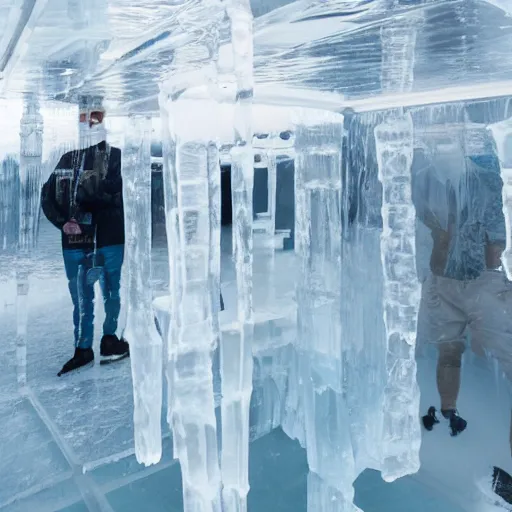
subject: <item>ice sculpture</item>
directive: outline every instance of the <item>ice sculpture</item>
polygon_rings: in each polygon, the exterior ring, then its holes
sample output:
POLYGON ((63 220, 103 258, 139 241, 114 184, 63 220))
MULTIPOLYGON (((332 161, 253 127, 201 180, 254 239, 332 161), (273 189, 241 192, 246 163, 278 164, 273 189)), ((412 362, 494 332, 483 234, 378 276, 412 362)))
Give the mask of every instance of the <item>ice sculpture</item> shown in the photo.
POLYGON ((39 109, 39 102, 36 95, 26 95, 20 133, 21 142, 20 155, 20 213, 18 248, 18 260, 16 270, 17 292, 16 308, 17 320, 16 347, 18 378, 18 384, 22 390, 26 385, 26 342, 28 318, 28 302, 30 269, 33 250, 36 244, 40 212, 40 191, 42 183, 41 178, 42 140, 43 121, 39 109))
MULTIPOLYGON (((220 260, 218 226, 218 217, 209 213, 219 211, 220 188, 214 184, 218 179, 215 175, 220 173, 218 154, 215 143, 210 137, 197 135, 179 123, 172 85, 171 92, 165 92, 165 85, 160 96, 160 105, 163 113, 164 133, 172 137, 164 149, 165 173, 166 213, 171 283, 171 322, 167 341, 168 417, 174 438, 175 455, 179 458, 182 470, 184 511, 221 511, 220 470, 219 469, 211 355, 217 338, 212 317, 218 310, 220 260), (213 294, 212 286, 218 286, 213 294)), ((209 113, 207 105, 204 112, 209 113)))
POLYGON ((419 468, 419 451, 421 440, 420 426, 418 422, 419 400, 419 390, 416 380, 415 346, 417 309, 419 302, 419 285, 416 275, 415 250, 415 212, 411 200, 411 169, 413 150, 413 128, 410 113, 400 118, 387 120, 375 129, 380 178, 383 186, 383 199, 382 214, 384 223, 381 245, 384 276, 385 321, 388 350, 387 356, 388 378, 383 406, 384 411, 383 456, 383 478, 392 480, 409 473, 415 473, 419 468))
POLYGON ((253 187, 254 159, 252 146, 253 51, 252 12, 249 0, 232 0, 226 7, 231 26, 231 42, 233 50, 233 71, 237 86, 236 101, 234 113, 234 145, 231 151, 231 179, 233 210, 233 252, 236 271, 238 319, 238 334, 232 333, 222 336, 221 349, 222 399, 221 403, 222 437, 221 465, 223 485, 223 500, 225 508, 242 512, 247 510, 247 494, 249 490, 248 460, 249 440, 249 410, 252 392, 254 323, 253 298, 253 235, 252 230, 253 204, 252 199, 253 187))
MULTIPOLYGON (((309 467, 307 508, 312 512, 354 512, 354 480, 369 466, 390 482, 419 469, 418 391, 414 354, 419 287, 416 279, 414 217, 410 177, 414 151, 423 125, 439 123, 448 109, 457 119, 466 107, 409 108, 417 103, 445 100, 432 86, 454 79, 450 98, 458 99, 457 82, 489 76, 508 81, 508 68, 497 69, 496 56, 506 56, 508 21, 499 9, 511 13, 508 1, 367 0, 295 2, 284 0, 252 2, 258 11, 277 10, 254 23, 248 0, 144 0, 78 0, 27 2, 23 9, 7 0, 9 27, 3 40, 6 50, 0 90, 9 93, 7 84, 73 102, 84 90, 106 95, 120 113, 144 112, 127 119, 123 163, 126 233, 123 304, 128 303, 125 334, 130 342, 134 405, 134 433, 124 417, 123 451, 116 445, 105 458, 100 453, 116 426, 96 445, 95 462, 73 454, 74 442, 85 434, 66 417, 58 424, 35 394, 30 399, 64 456, 86 505, 92 510, 113 510, 104 495, 108 486, 80 473, 133 451, 143 465, 156 464, 169 451, 162 450, 162 398, 167 398, 167 419, 182 472, 185 512, 247 511, 249 442, 279 427, 306 450, 309 467), (159 115, 163 125, 163 160, 171 310, 162 316, 163 341, 156 334, 152 316, 150 212, 150 122, 146 115, 159 115), (281 141, 272 115, 267 122, 268 139, 253 137, 253 87, 256 101, 333 109, 334 114, 303 107, 297 110, 286 157, 295 171, 295 251, 285 251, 276 230, 277 195, 281 141), (233 212, 232 261, 222 261, 229 276, 226 312, 219 313, 220 271, 220 143, 230 148, 233 212), (256 212, 252 203, 254 166, 267 173, 267 210, 256 212), (10 44, 19 10, 26 19, 28 29, 10 44), (228 141, 220 137, 220 119, 229 118, 228 141), (45 42, 34 51, 30 51, 31 33, 45 42), (162 358, 167 381, 167 397, 162 397, 162 358), (33 82, 43 65, 43 85, 33 82), (452 22, 457 29, 450 47, 452 22), (253 35, 257 56, 253 66, 253 35), (160 85, 159 106, 154 99, 160 85)), ((18 247, 18 326, 18 379, 22 392, 26 383, 27 297, 37 223, 42 121, 35 96, 27 96, 21 134, 21 168, 15 158, 4 160, 0 169, 0 251, 18 247)), ((509 119, 491 127, 501 159, 507 229, 512 221, 512 127, 509 119)), ((93 404, 100 378, 107 382, 117 370, 97 368, 77 380, 93 404)), ((496 89, 486 81, 477 94, 511 93, 510 83, 500 82, 496 89)), ((72 396, 76 389, 51 382, 47 393, 72 396)), ((503 260, 511 277, 512 248, 509 242, 503 260)), ((64 150, 57 150, 46 163, 50 169, 64 150)), ((124 472, 121 480, 123 484, 139 477, 124 472)), ((475 91, 465 82, 464 95, 475 97, 475 91)), ((56 147, 65 138, 60 134, 51 141, 56 147)), ((80 148, 95 142, 82 136, 80 148)), ((105 431, 113 426, 106 414, 105 431)), ((430 149, 441 154, 437 141, 430 149)), ((134 470, 134 461, 121 461, 134 470)))
POLYGON ((341 243, 341 173, 343 130, 343 117, 326 114, 324 122, 308 126, 306 118, 301 120, 296 129, 296 176, 295 185, 296 207, 296 250, 299 260, 297 295, 298 350, 299 372, 304 400, 306 443, 310 473, 308 477, 308 510, 312 512, 316 510, 348 511, 358 509, 352 504, 354 492, 352 484, 356 477, 347 406, 343 391, 343 382, 341 306, 341 243))
MULTIPOLYGON (((416 272, 415 251, 415 210, 411 200, 411 169, 413 153, 413 123, 410 114, 402 110, 391 114, 375 129, 376 149, 379 168, 379 176, 383 189, 382 211, 383 229, 381 240, 381 251, 384 274, 384 293, 385 323, 387 339, 387 358, 388 380, 385 391, 384 402, 382 473, 384 479, 390 481, 419 469, 419 454, 421 435, 418 419, 419 403, 419 390, 416 380, 416 365, 415 354, 416 324, 420 293, 416 272)), ((381 84, 384 91, 405 92, 410 91, 413 83, 414 55, 417 26, 421 19, 414 17, 406 21, 393 21, 390 25, 381 29, 383 55, 381 84)))
MULTIPOLYGON (((170 327, 168 331, 168 375, 169 394, 168 417, 173 430, 174 444, 182 469, 185 510, 220 510, 222 488, 222 501, 227 510, 245 510, 248 489, 249 410, 252 388, 252 348, 253 330, 252 281, 252 208, 253 162, 251 113, 252 97, 252 16, 248 2, 232 2, 225 7, 230 21, 234 63, 232 73, 237 83, 236 104, 234 114, 234 145, 231 150, 234 217, 233 243, 238 293, 238 325, 221 337, 218 319, 220 283, 220 182, 219 154, 214 131, 184 129, 179 112, 180 85, 170 80, 161 88, 160 103, 164 125, 164 137, 171 137, 164 147, 166 204, 172 290, 170 327), (222 445, 219 468, 212 374, 212 353, 220 339, 222 382, 221 416, 222 420, 222 445)), ((225 100, 227 95, 220 90, 217 27, 215 23, 219 13, 212 12, 212 24, 206 41, 210 62, 208 78, 213 101, 204 104, 204 125, 209 125, 215 114, 215 99, 225 100)), ((183 59, 193 51, 193 46, 180 52, 178 58, 183 59)))
POLYGON ((126 277, 126 287, 123 294, 127 301, 127 323, 124 335, 130 344, 130 348, 134 401, 134 419, 135 453, 138 461, 147 465, 159 463, 162 453, 161 411, 162 407, 162 341, 156 329, 152 307, 151 268, 151 177, 150 152, 151 117, 132 116, 127 121, 125 142, 123 156, 123 194, 125 213, 125 231, 126 235, 124 272, 126 277))

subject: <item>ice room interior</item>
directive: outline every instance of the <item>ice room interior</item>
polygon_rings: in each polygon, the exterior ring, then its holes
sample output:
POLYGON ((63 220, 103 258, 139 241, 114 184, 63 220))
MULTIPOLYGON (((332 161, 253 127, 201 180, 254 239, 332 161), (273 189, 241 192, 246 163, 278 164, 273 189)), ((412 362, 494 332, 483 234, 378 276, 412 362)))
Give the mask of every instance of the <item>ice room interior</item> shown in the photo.
POLYGON ((484 512, 512 510, 512 279, 512 0, 0 0, 0 512, 484 512))

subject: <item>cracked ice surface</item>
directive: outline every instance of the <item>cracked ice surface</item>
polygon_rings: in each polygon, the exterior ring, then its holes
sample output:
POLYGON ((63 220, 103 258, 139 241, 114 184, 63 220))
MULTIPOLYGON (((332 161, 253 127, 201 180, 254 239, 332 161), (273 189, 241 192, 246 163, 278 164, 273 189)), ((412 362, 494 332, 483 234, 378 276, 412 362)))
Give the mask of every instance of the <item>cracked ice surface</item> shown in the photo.
POLYGON ((2 420, 2 428, 0 432, 1 461, 0 466, 0 509, 13 501, 13 494, 20 495, 38 487, 42 488, 70 477, 71 473, 69 466, 49 432, 45 430, 44 425, 28 400, 22 398, 0 403, 0 416, 2 420))
MULTIPOLYGON (((91 469, 95 466, 133 453, 133 402, 130 366, 128 361, 100 369, 99 365, 67 379, 57 379, 56 372, 73 351, 71 301, 68 294, 61 253, 58 232, 42 219, 40 251, 34 257, 34 272, 31 278, 31 286, 35 292, 31 294, 27 340, 27 369, 28 385, 54 425, 59 439, 67 445, 77 465, 91 469)), ((34 410, 25 398, 15 408, 9 398, 16 395, 15 321, 14 314, 15 287, 8 269, 13 269, 13 260, 2 254, 2 302, 0 306, 0 322, 3 356, 0 360, 0 404, 2 421, 11 421, 2 432, 7 436, 0 441, 0 450, 11 444, 31 448, 30 438, 23 437, 35 423, 41 432, 38 443, 42 447, 55 447, 57 456, 59 451, 47 429, 34 410), (12 436, 17 432, 24 442, 17 442, 12 436), (26 423, 18 423, 18 416, 26 419, 26 423)), ((2 456, 0 461, 0 473, 18 467, 14 462, 34 461, 32 466, 26 467, 26 479, 17 479, 12 486, 3 487, 4 478, 0 476, 2 493, 13 496, 25 491, 27 486, 34 489, 58 474, 43 451, 36 456, 21 452, 15 461, 2 456), (39 467, 39 460, 47 462, 48 472, 39 467)), ((157 267, 155 285, 157 291, 166 279, 165 267, 160 268, 167 259, 157 248, 153 255, 157 267)), ((99 290, 96 290, 95 341, 99 342, 103 315, 99 290)), ((95 346, 96 356, 99 356, 99 346, 95 346)), ((64 459, 64 470, 70 471, 64 459)))

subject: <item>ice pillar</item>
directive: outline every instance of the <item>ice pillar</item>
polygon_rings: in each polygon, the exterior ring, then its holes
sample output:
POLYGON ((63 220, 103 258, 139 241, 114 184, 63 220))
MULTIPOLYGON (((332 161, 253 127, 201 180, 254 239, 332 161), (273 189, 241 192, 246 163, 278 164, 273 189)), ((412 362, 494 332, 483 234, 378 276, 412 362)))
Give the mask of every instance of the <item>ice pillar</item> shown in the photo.
POLYGON ((127 321, 124 335, 130 343, 134 406, 135 452, 138 462, 147 465, 158 463, 162 455, 161 428, 162 390, 162 341, 156 330, 152 308, 151 267, 151 163, 150 158, 151 118, 141 116, 129 116, 126 131, 123 158, 123 194, 125 217, 125 231, 126 235, 125 252, 126 277, 127 321))
POLYGON ((512 280, 512 117, 499 123, 490 126, 495 141, 501 169, 501 176, 503 183, 502 195, 503 197, 503 211, 505 219, 506 231, 506 247, 502 257, 502 262, 507 274, 508 279, 512 280))
POLYGON ((234 145, 231 151, 232 160, 231 175, 233 213, 233 253, 236 270, 238 319, 239 329, 238 336, 233 333, 223 335, 221 343, 222 398, 221 406, 222 426, 222 442, 221 463, 223 483, 223 499, 225 510, 240 512, 247 511, 247 495, 249 490, 248 467, 249 441, 249 413, 252 390, 253 364, 252 353, 254 327, 252 287, 253 245, 253 200, 254 160, 252 144, 253 52, 253 19, 249 0, 230 0, 226 6, 231 25, 231 41, 233 50, 234 74, 237 86, 234 120, 234 145))
MULTIPOLYGON (((220 188, 217 184, 220 176, 219 158, 216 143, 204 130, 189 130, 177 111, 175 96, 164 91, 164 85, 160 97, 160 106, 163 112, 164 136, 169 135, 173 140, 164 144, 165 179, 166 213, 171 283, 171 324, 169 329, 167 375, 170 393, 168 417, 172 425, 175 453, 181 464, 185 512, 221 512, 221 483, 219 466, 211 355, 217 336, 213 316, 218 313, 220 262, 219 237, 220 223, 220 188)), ((210 101, 201 106, 205 125, 215 126, 215 112, 210 101)))
MULTIPOLYGON (((259 281, 264 283, 263 290, 265 294, 261 302, 264 308, 270 312, 276 308, 275 299, 275 286, 274 282, 275 274, 275 249, 276 245, 275 228, 276 192, 276 182, 277 172, 276 151, 271 147, 266 150, 267 186, 267 211, 263 213, 258 213, 256 222, 253 223, 254 267, 254 274, 259 281)), ((267 343, 272 342, 269 339, 267 343)))
MULTIPOLYGON (((419 468, 419 452, 421 441, 419 418, 419 389, 416 379, 417 368, 415 358, 416 326, 420 295, 420 286, 416 273, 415 250, 415 212, 411 196, 411 171, 414 143, 412 117, 400 108, 398 112, 392 112, 374 131, 380 180, 383 188, 382 212, 383 228, 381 239, 381 255, 384 277, 383 306, 387 345, 386 365, 388 374, 383 403, 382 476, 387 481, 392 481, 402 476, 416 472, 419 468)), ((421 21, 421 17, 406 20, 399 20, 381 29, 382 52, 382 87, 385 92, 406 93, 412 89, 417 26, 421 21)))
MULTIPOLYGON (((172 425, 174 369, 174 340, 178 339, 178 301, 181 296, 181 274, 179 270, 179 260, 170 256, 174 253, 180 254, 174 248, 179 247, 180 235, 179 222, 172 223, 170 220, 176 213, 178 205, 177 198, 176 153, 176 147, 175 140, 170 131, 170 120, 167 108, 167 102, 171 100, 162 88, 159 97, 160 113, 162 129, 163 177, 166 229, 169 258, 169 283, 170 297, 169 310, 170 324, 167 329, 161 330, 168 333, 167 339, 164 339, 164 363, 167 385, 167 422, 172 430, 172 425)), ((173 436, 173 453, 177 453, 175 441, 173 436)))
MULTIPOLYGON (((19 162, 13 156, 9 155, 0 163, 0 253, 4 252, 12 254, 15 254, 18 245, 19 229, 19 162)), ((1 274, 7 274, 7 269, 3 268, 1 274)))
POLYGON ((383 402, 382 476, 387 482, 419 470, 419 452, 421 441, 421 434, 418 416, 420 393, 416 378, 415 346, 417 317, 420 295, 420 287, 416 272, 415 249, 415 211, 411 197, 411 169, 413 154, 413 127, 410 115, 406 114, 398 118, 392 118, 377 126, 375 130, 379 177, 383 187, 381 253, 384 277, 383 306, 387 345, 386 367, 388 373, 383 402))
POLYGON ((343 391, 341 312, 341 245, 342 241, 341 192, 343 117, 325 114, 325 119, 309 124, 303 119, 296 130, 295 196, 296 200, 295 247, 298 259, 297 308, 299 364, 300 379, 303 385, 307 457, 310 470, 308 478, 308 510, 312 512, 323 510, 338 512, 357 510, 353 503, 353 482, 356 476, 347 407, 343 391))
POLYGON ((22 390, 26 385, 26 339, 27 335, 29 282, 32 252, 36 244, 39 224, 40 205, 43 121, 39 108, 38 96, 30 94, 25 96, 24 109, 21 120, 20 133, 20 212, 18 246, 18 261, 16 269, 17 291, 16 309, 17 323, 16 349, 18 384, 22 390))

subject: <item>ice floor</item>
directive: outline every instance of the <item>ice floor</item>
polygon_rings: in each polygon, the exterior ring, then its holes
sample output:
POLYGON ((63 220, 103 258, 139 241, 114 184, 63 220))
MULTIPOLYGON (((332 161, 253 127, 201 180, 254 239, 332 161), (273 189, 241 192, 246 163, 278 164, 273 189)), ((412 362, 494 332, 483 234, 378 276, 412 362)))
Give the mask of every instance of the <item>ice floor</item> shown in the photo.
MULTIPOLYGON (((7 512, 86 511, 125 512, 154 511, 179 512, 182 508, 180 468, 172 458, 172 444, 165 428, 163 461, 155 467, 145 468, 137 464, 133 455, 132 396, 129 360, 109 367, 96 366, 79 374, 60 379, 55 375, 72 351, 71 305, 66 286, 57 231, 43 222, 39 252, 34 264, 31 288, 27 364, 29 394, 23 398, 17 394, 16 380, 14 284, 9 275, 14 263, 4 258, 1 265, 0 324, 0 453, 0 510, 7 512)), ((376 471, 365 471, 356 482, 356 503, 367 512, 434 512, 485 511, 473 481, 491 462, 511 471, 508 438, 509 407, 505 389, 497 389, 495 375, 486 366, 468 358, 466 362, 460 406, 469 422, 469 429, 458 439, 451 439, 446 428, 439 427, 424 436, 421 471, 417 474, 387 485, 376 471)), ((254 512, 305 512, 307 463, 304 450, 278 428, 252 442, 250 454, 250 476, 249 511, 254 512)), ((423 407, 437 403, 432 358, 419 360, 423 407)), ((165 245, 157 244, 154 250, 154 288, 156 296, 165 294, 167 265, 165 245)), ((283 276, 279 289, 284 298, 293 290, 292 252, 277 254, 275 274, 283 276)), ((226 232, 223 246, 223 291, 228 309, 233 305, 231 291, 234 273, 231 267, 230 235, 226 232)), ((97 326, 99 340, 102 313, 97 301, 97 326)))

